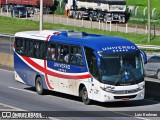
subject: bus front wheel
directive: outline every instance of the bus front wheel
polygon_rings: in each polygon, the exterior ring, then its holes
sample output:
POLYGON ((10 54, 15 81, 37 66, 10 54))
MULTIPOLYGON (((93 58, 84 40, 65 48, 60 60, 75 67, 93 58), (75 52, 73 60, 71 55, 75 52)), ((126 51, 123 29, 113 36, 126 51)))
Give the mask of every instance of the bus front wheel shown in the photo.
POLYGON ((43 95, 44 94, 44 90, 42 81, 41 77, 37 77, 36 82, 36 90, 39 95, 43 95))
POLYGON ((92 102, 91 101, 88 97, 88 93, 86 87, 83 87, 81 92, 82 98, 83 103, 87 105, 88 105, 92 102))

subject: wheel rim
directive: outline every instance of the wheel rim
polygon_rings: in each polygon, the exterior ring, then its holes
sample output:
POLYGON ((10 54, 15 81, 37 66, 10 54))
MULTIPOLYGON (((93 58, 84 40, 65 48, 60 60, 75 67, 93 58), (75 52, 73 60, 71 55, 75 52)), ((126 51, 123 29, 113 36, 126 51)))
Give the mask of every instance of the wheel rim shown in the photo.
POLYGON ((92 20, 92 16, 90 14, 89 18, 91 22, 92 20))
POLYGON ((37 84, 37 91, 41 91, 42 86, 41 82, 38 81, 37 84))
POLYGON ((86 90, 84 90, 83 93, 83 99, 85 102, 88 98, 88 94, 86 90))
POLYGON ((77 18, 81 19, 82 17, 81 18, 81 13, 79 13, 79 17, 77 18))

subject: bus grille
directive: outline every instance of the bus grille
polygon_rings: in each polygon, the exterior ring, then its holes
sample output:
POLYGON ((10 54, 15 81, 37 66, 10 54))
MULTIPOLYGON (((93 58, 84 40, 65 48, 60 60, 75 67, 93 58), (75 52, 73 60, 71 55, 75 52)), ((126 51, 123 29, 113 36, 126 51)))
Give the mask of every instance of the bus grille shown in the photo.
POLYGON ((127 90, 119 91, 115 91, 112 93, 117 94, 128 94, 135 93, 141 90, 138 89, 134 89, 136 90, 127 90))
POLYGON ((134 98, 137 96, 135 95, 131 95, 129 96, 114 96, 114 99, 118 99, 129 98, 129 99, 134 98))

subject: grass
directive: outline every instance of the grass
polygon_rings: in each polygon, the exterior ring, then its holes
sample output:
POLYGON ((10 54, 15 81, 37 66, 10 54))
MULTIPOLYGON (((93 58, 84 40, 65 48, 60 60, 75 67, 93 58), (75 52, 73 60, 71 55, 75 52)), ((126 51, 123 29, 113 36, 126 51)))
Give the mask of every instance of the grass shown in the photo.
MULTIPOLYGON (((148 18, 148 10, 147 8, 146 10, 146 14, 144 17, 143 12, 144 8, 145 8, 147 7, 148 9, 148 4, 148 0, 126 0, 127 4, 127 6, 135 6, 135 7, 139 6, 139 8, 137 10, 137 15, 136 17, 133 13, 131 16, 132 17, 146 19, 148 18)), ((151 19, 155 20, 159 20, 157 22, 151 23, 153 25, 160 26, 160 4, 159 0, 150 0, 151 9, 151 13, 152 15, 152 11, 155 7, 156 8, 155 11, 153 18, 151 15, 151 19)), ((144 22, 135 21, 129 20, 129 23, 133 23, 146 25, 147 24, 145 20, 144 21, 144 22)))
MULTIPOLYGON (((148 0, 126 0, 127 4, 127 6, 131 5, 132 6, 140 6, 144 8, 148 6, 148 0)), ((158 10, 160 10, 160 4, 159 0, 150 0, 151 5, 151 9, 156 8, 158 10)))
MULTIPOLYGON (((92 29, 79 27, 69 26, 58 24, 48 23, 44 23, 43 28, 44 29, 66 29, 70 30, 83 31, 89 33, 95 34, 99 34, 111 36, 115 36, 122 37, 128 39, 137 44, 145 44, 160 45, 160 36, 152 37, 152 39, 150 43, 147 42, 147 40, 148 36, 146 35, 137 34, 129 33, 116 32, 102 31, 104 30, 92 29)), ((16 32, 32 30, 39 30, 39 22, 30 20, 26 20, 14 18, 4 17, 0 17, 0 33, 11 34, 15 34, 16 32)))

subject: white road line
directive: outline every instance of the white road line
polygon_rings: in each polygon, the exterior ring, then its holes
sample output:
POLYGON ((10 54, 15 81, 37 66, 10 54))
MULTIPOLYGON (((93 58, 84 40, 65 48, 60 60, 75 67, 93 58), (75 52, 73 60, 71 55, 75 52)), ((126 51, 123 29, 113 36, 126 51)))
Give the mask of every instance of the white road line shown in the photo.
MULTIPOLYGON (((25 111, 27 110, 21 109, 13 106, 7 105, 9 104, 0 103, 0 105, 1 105, 11 108, 15 110, 21 111, 25 111)), ((1 110, 1 109, 0 108, 0 110, 1 110)))
POLYGON ((13 87, 9 87, 11 86, 7 87, 9 88, 21 91, 29 93, 36 94, 35 92, 25 90, 13 87))
POLYGON ((4 69, 0 69, 0 71, 2 71, 14 73, 14 71, 4 69))
POLYGON ((140 117, 134 117, 136 118, 144 120, 152 120, 150 119, 140 117))

